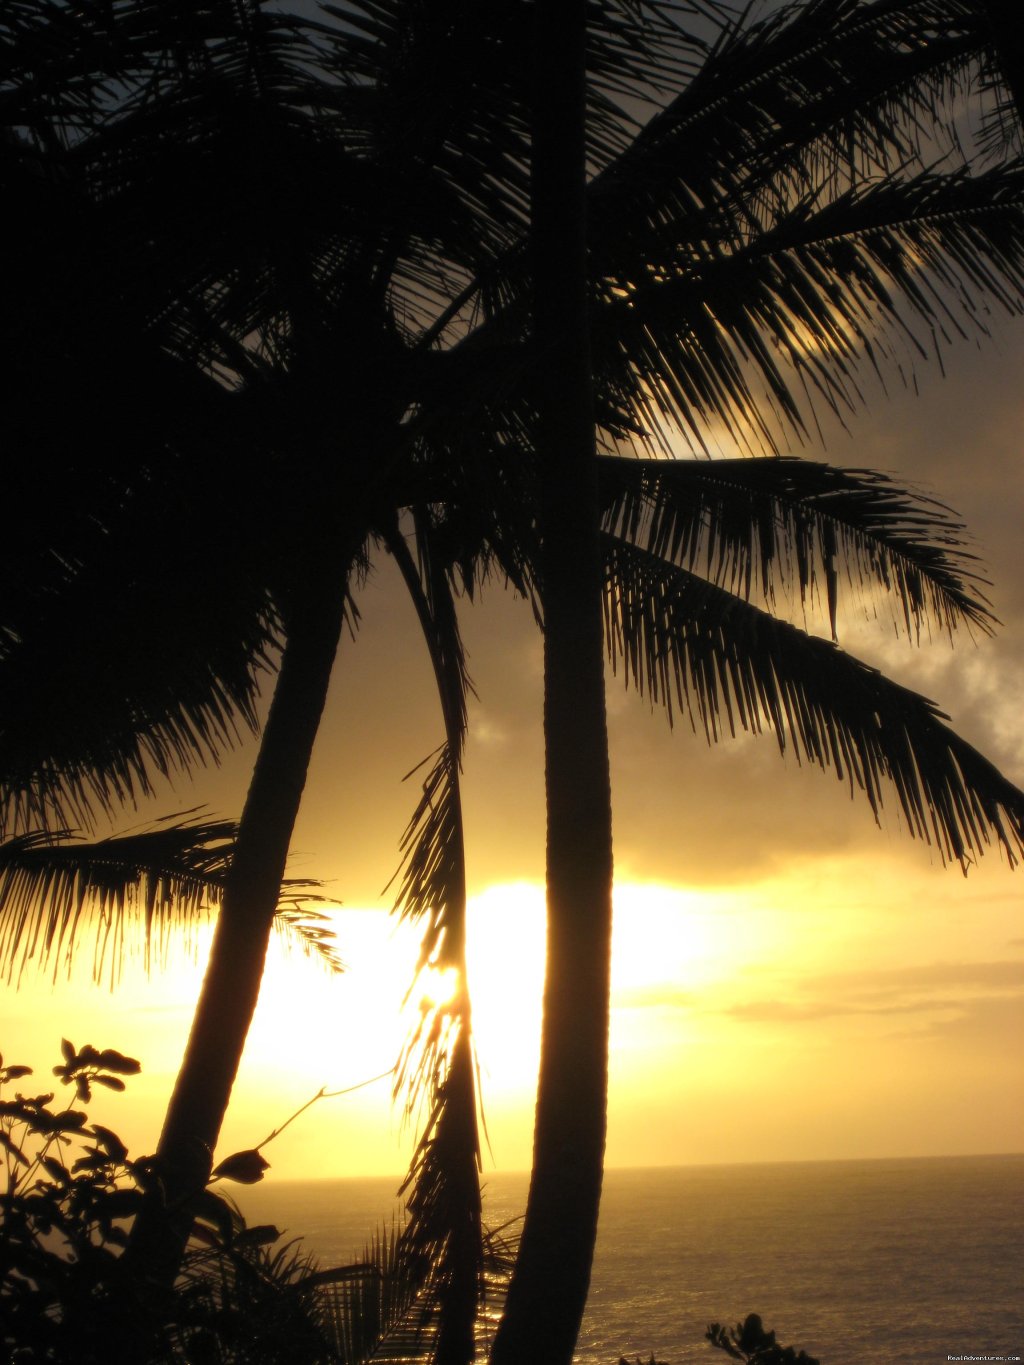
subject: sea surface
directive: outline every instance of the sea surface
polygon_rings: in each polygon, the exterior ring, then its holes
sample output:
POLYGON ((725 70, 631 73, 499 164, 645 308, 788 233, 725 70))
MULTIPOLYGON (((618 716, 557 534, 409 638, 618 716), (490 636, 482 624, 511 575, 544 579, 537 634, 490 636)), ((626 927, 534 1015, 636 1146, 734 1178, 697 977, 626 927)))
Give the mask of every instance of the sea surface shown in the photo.
MULTIPOLYGON (((615 1170, 607 1172, 590 1298, 576 1359, 580 1365, 616 1365, 620 1355, 647 1361, 652 1352, 667 1365, 724 1365, 729 1358, 702 1340, 709 1321, 733 1322, 757 1311, 783 1344, 804 1349, 827 1365, 934 1365, 959 1356, 1020 1361, 1024 1352, 1024 1155, 615 1170)), ((393 1179, 268 1183, 241 1192, 240 1203, 250 1221, 271 1222, 304 1240, 326 1265, 345 1263, 360 1251, 370 1232, 399 1213, 393 1179)), ((528 1177, 500 1172, 486 1177, 485 1218, 493 1226, 521 1215, 528 1177)))

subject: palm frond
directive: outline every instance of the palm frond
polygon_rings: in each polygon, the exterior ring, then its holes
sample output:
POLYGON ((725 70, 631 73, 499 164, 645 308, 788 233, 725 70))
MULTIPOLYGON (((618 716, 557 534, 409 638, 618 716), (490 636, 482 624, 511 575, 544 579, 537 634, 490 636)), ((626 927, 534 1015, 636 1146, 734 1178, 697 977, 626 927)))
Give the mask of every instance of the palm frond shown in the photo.
POLYGON ((411 1306, 415 1301, 419 1286, 405 1269, 398 1256, 399 1228, 393 1227, 375 1232, 357 1265, 358 1273, 328 1288, 332 1342, 343 1365, 361 1365, 373 1357, 382 1343, 398 1338, 409 1353, 417 1352, 422 1345, 421 1335, 409 1321, 411 1306))
POLYGON ((1020 153, 1024 148, 1024 43, 1020 32, 1019 17, 1011 0, 982 0, 981 9, 987 11, 988 27, 988 60, 983 67, 979 84, 989 100, 980 134, 981 143, 987 154, 997 157, 1020 153))
POLYGON ((1024 854, 1024 795, 943 723, 946 718, 932 702, 898 685, 825 640, 807 634, 714 585, 633 546, 618 541, 607 545, 606 637, 613 668, 621 666, 625 679, 665 707, 670 719, 676 706, 711 742, 729 733, 774 731, 782 753, 791 748, 798 761, 833 769, 853 793, 862 792, 879 820, 887 791, 893 794, 910 834, 936 846, 943 861, 958 861, 964 868, 996 840, 1012 865, 1024 854))
MULTIPOLYGON (((124 961, 128 925, 137 925, 143 936, 146 968, 165 958, 170 945, 185 932, 186 941, 219 905, 238 834, 235 822, 175 816, 162 819, 155 827, 89 842, 69 830, 33 830, 0 842, 0 974, 19 983, 30 966, 53 964, 54 979, 62 969, 70 972, 86 926, 94 930, 93 975, 97 983, 106 972, 113 989, 124 961)), ((280 927, 332 971, 343 970, 326 917, 308 908, 306 891, 318 883, 290 878, 282 886, 283 901, 278 911, 280 927)))
POLYGON ((417 971, 408 995, 422 979, 426 988, 416 1021, 396 1066, 395 1097, 404 1094, 407 1116, 419 1116, 417 1144, 401 1193, 406 1196, 409 1220, 402 1234, 402 1251, 435 1280, 439 1311, 436 1360, 440 1363, 470 1360, 474 1326, 485 1293, 479 1172, 481 1157, 477 1121, 477 1078, 472 1048, 470 1008, 465 972, 465 865, 457 762, 447 744, 439 750, 423 784, 423 793, 402 842, 404 869, 395 908, 402 918, 426 920, 417 971), (436 971, 442 990, 430 992, 430 971, 436 971))
POLYGON ((740 205, 780 206, 812 185, 844 188, 934 160, 941 146, 960 151, 955 128, 955 98, 962 95, 986 43, 977 5, 963 0, 802 0, 774 7, 760 23, 739 18, 725 26, 699 71, 650 119, 625 152, 594 179, 590 194, 598 241, 605 238, 601 220, 612 221, 631 203, 634 232, 644 233, 650 223, 685 217, 713 224, 720 206, 730 206, 734 217, 740 205))
POLYGON ((1024 293, 1024 171, 1012 166, 977 175, 925 173, 910 180, 887 180, 819 206, 812 196, 790 204, 781 217, 750 232, 733 249, 664 237, 664 253, 652 252, 633 274, 607 278, 595 316, 594 347, 599 371, 608 376, 614 405, 648 428, 663 418, 675 423, 697 449, 705 449, 707 425, 718 420, 740 445, 778 449, 780 425, 800 434, 807 428, 798 395, 819 397, 840 416, 862 400, 857 371, 886 357, 897 365, 956 337, 987 330, 984 303, 991 299, 1011 313, 1020 312, 1024 293))
POLYGON ((294 940, 308 958, 317 962, 332 974, 340 974, 346 970, 345 964, 338 952, 334 930, 329 915, 310 907, 311 896, 294 894, 293 888, 297 885, 316 885, 307 881, 297 883, 291 878, 282 883, 282 899, 275 914, 274 926, 287 940, 294 940))
POLYGON ((20 979, 29 963, 54 961, 54 976, 64 966, 69 972, 84 921, 92 918, 97 929, 92 971, 98 980, 108 957, 113 981, 123 958, 125 920, 140 920, 148 949, 155 938, 160 950, 174 931, 193 929, 220 891, 231 856, 237 827, 231 822, 190 819, 162 822, 155 828, 89 843, 76 839, 72 831, 36 831, 20 834, 0 844, 0 968, 9 980, 20 979))
MULTIPOLYGON (((333 1275, 322 1291, 328 1306, 329 1337, 342 1365, 363 1365, 374 1360, 402 1365, 438 1357, 438 1286, 431 1272, 418 1260, 409 1260, 401 1228, 394 1227, 376 1232, 357 1261, 342 1274, 333 1275)), ((484 1274, 489 1305, 500 1305, 508 1283, 515 1252, 502 1228, 485 1233, 484 1274)), ((478 1358, 485 1358, 494 1324, 493 1311, 479 1320, 476 1337, 478 1358)))
POLYGON ((312 1365, 337 1365, 338 1357, 333 1348, 336 1325, 335 1304, 328 1287, 361 1273, 362 1267, 341 1267, 324 1271, 297 1240, 281 1244, 276 1227, 247 1226, 233 1203, 218 1196, 216 1220, 208 1238, 194 1237, 188 1246, 177 1281, 182 1309, 179 1321, 168 1326, 167 1335, 174 1360, 246 1361, 254 1365, 272 1365, 290 1354, 312 1365))
POLYGON ((405 776, 407 781, 429 763, 430 767, 423 781, 420 798, 400 843, 401 864, 392 881, 400 879, 393 910, 402 920, 427 921, 418 964, 419 969, 436 958, 445 938, 445 910, 451 897, 451 889, 457 882, 461 861, 461 829, 456 817, 458 810, 457 784, 453 781, 454 760, 446 743, 405 776))
POLYGON ((475 1326, 486 1288, 479 1174, 481 1158, 477 1118, 477 1078, 472 1045, 470 1004, 466 976, 466 872, 459 764, 466 727, 466 696, 469 684, 452 588, 453 563, 425 508, 413 512, 419 563, 415 563, 396 527, 388 542, 415 605, 432 661, 447 737, 427 775, 420 801, 402 841, 404 869, 395 909, 404 918, 426 918, 416 976, 436 968, 447 991, 424 997, 419 1016, 396 1067, 395 1094, 406 1091, 406 1113, 423 1112, 417 1144, 401 1193, 407 1195, 408 1222, 402 1234, 402 1252, 430 1278, 437 1307, 437 1327, 432 1359, 439 1365, 460 1365, 473 1359, 475 1326))
POLYGON ((803 603, 823 585, 834 638, 841 578, 859 592, 883 592, 894 601, 893 616, 915 640, 931 619, 950 634, 960 623, 990 631, 993 619, 983 595, 974 557, 965 550, 964 527, 945 506, 874 471, 838 468, 801 459, 660 460, 602 457, 598 463, 605 530, 689 570, 706 574, 715 583, 749 600, 756 584, 768 606, 774 606, 777 590, 795 586, 803 603))

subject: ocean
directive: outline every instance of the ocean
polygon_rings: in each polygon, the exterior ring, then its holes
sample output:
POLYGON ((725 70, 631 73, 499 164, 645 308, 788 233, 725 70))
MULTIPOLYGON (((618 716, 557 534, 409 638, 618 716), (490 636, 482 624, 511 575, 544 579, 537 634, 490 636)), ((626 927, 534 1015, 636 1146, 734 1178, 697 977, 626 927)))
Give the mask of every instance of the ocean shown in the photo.
MULTIPOLYGON (((711 1320, 730 1324, 756 1311, 782 1344, 804 1349, 827 1365, 932 1365, 958 1357, 1021 1360, 1024 1348, 1024 1155, 613 1170, 606 1174, 599 1237, 588 1308, 576 1358, 580 1365, 615 1365, 621 1355, 679 1365, 728 1361, 702 1339, 711 1320)), ((269 1183, 242 1191, 238 1200, 250 1221, 271 1222, 304 1242, 326 1265, 350 1261, 372 1231, 398 1212, 394 1179, 269 1183)), ((493 1226, 522 1213, 528 1177, 499 1173, 485 1177, 485 1218, 493 1226)))

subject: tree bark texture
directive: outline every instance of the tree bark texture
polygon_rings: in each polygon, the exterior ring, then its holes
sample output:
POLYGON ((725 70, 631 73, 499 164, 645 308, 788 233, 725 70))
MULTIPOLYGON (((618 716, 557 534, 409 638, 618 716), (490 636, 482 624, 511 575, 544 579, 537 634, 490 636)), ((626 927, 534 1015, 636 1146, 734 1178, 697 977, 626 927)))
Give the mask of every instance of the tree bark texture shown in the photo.
POLYGON ((612 871, 610 786, 605 709, 600 556, 592 376, 589 349, 585 205, 585 6, 578 0, 539 0, 537 6, 536 85, 532 181, 532 231, 535 279, 534 332, 538 381, 538 475, 541 491, 545 681, 544 718, 546 754, 548 939, 541 1056, 532 1177, 519 1256, 492 1354, 493 1365, 570 1365, 586 1301, 597 1229, 606 1125, 612 871))
POLYGON ((161 1280, 173 1279, 194 1218, 193 1199, 204 1189, 211 1172, 213 1156, 259 994, 268 943, 279 899, 288 849, 329 684, 343 618, 344 594, 320 585, 292 611, 275 692, 242 815, 235 854, 227 880, 207 968, 187 1047, 165 1120, 157 1151, 158 1169, 164 1184, 164 1209, 154 1206, 137 1220, 130 1252, 150 1274, 161 1280))

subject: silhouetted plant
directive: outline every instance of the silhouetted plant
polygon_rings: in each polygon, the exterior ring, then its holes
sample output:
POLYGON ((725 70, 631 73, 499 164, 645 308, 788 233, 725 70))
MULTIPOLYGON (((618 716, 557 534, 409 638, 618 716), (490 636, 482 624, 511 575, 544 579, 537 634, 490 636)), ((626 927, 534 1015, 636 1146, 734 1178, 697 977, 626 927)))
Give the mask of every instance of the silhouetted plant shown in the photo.
MULTIPOLYGON (((249 1226, 233 1203, 207 1187, 195 1201, 197 1220, 173 1286, 141 1273, 136 1263, 122 1256, 132 1221, 145 1200, 160 1199, 164 1193, 153 1158, 130 1159, 125 1143, 109 1128, 88 1121, 85 1110, 57 1106, 54 1093, 8 1095, 11 1085, 32 1074, 30 1066, 4 1065, 0 1055, 0 1147, 4 1157, 0 1197, 0 1344, 12 1362, 52 1361, 70 1365, 273 1365, 289 1359, 313 1365, 359 1365, 366 1360, 433 1359, 444 1324, 445 1280, 443 1260, 415 1264, 400 1226, 377 1234, 354 1263, 324 1270, 295 1240, 281 1245, 278 1229, 270 1225, 249 1226)), ((65 1038, 54 1076, 75 1090, 76 1103, 89 1104, 95 1085, 118 1092, 141 1067, 138 1061, 112 1049, 77 1048, 65 1038)), ((482 1278, 490 1300, 499 1299, 510 1274, 513 1253, 499 1230, 484 1235, 482 1278)), ((286 1124, 255 1148, 238 1151, 218 1164, 211 1179, 251 1184, 263 1179, 268 1164, 260 1151, 286 1124)), ((479 1323, 481 1343, 487 1335, 486 1321, 479 1323)))
POLYGON ((743 1322, 728 1330, 718 1323, 710 1324, 705 1337, 711 1344, 735 1359, 754 1365, 820 1365, 818 1359, 807 1355, 803 1350, 777 1345, 775 1331, 766 1331, 758 1314, 750 1314, 743 1322))
MULTIPOLYGON (((147 786, 147 770, 189 765, 217 750, 233 712, 252 720, 252 667, 283 633, 286 649, 223 915, 224 941, 165 1147, 203 1153, 200 1176, 183 1161, 182 1188, 204 1183, 263 965, 253 926, 268 927, 351 579, 382 514, 418 507, 458 544, 448 577, 471 587, 486 549, 510 571, 532 552, 533 522, 514 553, 519 470, 534 466, 534 375, 552 356, 542 345, 527 355, 526 217, 528 8, 350 2, 343 25, 310 27, 271 4, 202 5, 176 10, 122 3, 69 16, 65 6, 11 7, 14 37, 33 17, 11 65, 12 174, 64 255, 67 216, 51 211, 57 189, 86 180, 82 203, 102 203, 100 242, 119 241, 116 286, 97 295, 137 298, 139 329, 164 359, 200 362, 203 422, 242 462, 173 460, 126 490, 131 547, 155 491, 159 525, 195 523, 194 485, 218 511, 217 544, 227 547, 209 581, 229 630, 198 611, 192 631, 168 630, 167 619, 184 621, 181 558, 168 559, 173 615, 155 612, 145 573, 126 599, 121 540, 111 536, 117 594, 95 593, 104 622, 115 594, 139 657, 162 694, 142 709, 122 679, 119 730, 67 670, 68 658, 107 662, 125 640, 108 628, 117 649, 68 649, 68 634, 95 624, 80 611, 90 563, 59 555, 60 592, 26 595, 21 623, 2 662, 18 743, 6 736, 4 780, 11 790, 29 784, 46 810, 147 786), (144 117, 89 142, 108 116, 125 10, 131 15, 129 54, 144 117), (177 656, 202 623, 187 700, 136 641, 150 619, 177 656), (65 745, 50 762, 22 752, 27 709, 52 745, 56 711, 65 745), (346 79, 311 80, 319 63, 346 79), (403 487, 381 488, 402 465, 403 487), (51 80, 37 76, 52 47, 51 80), (38 667, 57 648, 60 667, 38 667)), ((710 420, 773 449, 775 419, 801 430, 801 392, 816 388, 830 406, 856 403, 855 360, 880 355, 872 335, 905 328, 896 300, 941 332, 950 296, 989 294, 1014 309, 1021 293, 1020 167, 978 176, 927 169, 916 143, 935 114, 945 68, 966 65, 979 40, 969 5, 821 2, 780 10, 754 29, 725 23, 693 80, 699 48, 675 25, 693 6, 655 7, 592 3, 588 38, 590 159, 588 264, 598 417, 612 445, 653 443, 667 423, 701 447, 710 420), (642 131, 623 113, 633 94, 661 109, 642 131), (921 288, 931 266, 940 296, 921 288)), ((960 858, 994 832, 1012 854, 1020 844, 1019 796, 941 728, 936 711, 831 648, 771 622, 747 600, 776 554, 794 553, 800 589, 823 579, 835 633, 836 548, 834 508, 821 488, 751 534, 727 515, 723 537, 702 530, 702 497, 670 461, 602 461, 607 642, 631 681, 687 709, 710 737, 735 726, 773 729, 814 761, 853 775, 877 810, 879 774, 892 778, 911 828, 960 858), (805 574, 808 520, 820 524, 818 568, 805 574)), ((714 498, 753 513, 762 479, 717 466, 714 498)), ((68 331, 28 290, 25 311, 66 347, 68 331)), ((13 325, 7 331, 51 392, 54 375, 13 325)), ((909 628, 930 606, 897 577, 909 628)), ((586 1054, 600 1068, 607 1035, 595 1010, 586 1054)), ((558 1220, 548 1222, 591 1242, 595 1220, 558 1220)), ((540 583, 550 632, 554 576, 540 583)), ((15 254, 21 279, 50 278, 15 254)), ((564 1132, 552 1122, 542 1145, 564 1148, 564 1132)), ((556 1071, 542 1065, 542 1091, 557 1092, 556 1071)), ((570 821, 557 821, 570 843, 586 847, 570 821)), ((571 965, 606 960, 606 942, 571 965)))
MULTIPOLYGON (((111 1129, 88 1121, 84 1109, 58 1107, 54 1093, 8 1095, 12 1084, 33 1073, 26 1065, 3 1065, 0 1057, 0 1145, 5 1163, 0 1215, 0 1340, 11 1361, 108 1362, 190 1362, 241 1362, 256 1365, 294 1358, 313 1363, 339 1360, 331 1344, 336 1305, 323 1289, 334 1277, 367 1274, 361 1266, 323 1272, 292 1244, 274 1249, 280 1234, 271 1226, 249 1227, 231 1202, 207 1188, 197 1203, 198 1219, 177 1281, 171 1289, 141 1278, 122 1256, 131 1222, 146 1198, 160 1198, 159 1183, 151 1159, 131 1159, 125 1144, 111 1129)), ((64 1039, 61 1063, 53 1069, 61 1084, 74 1086, 76 1102, 87 1105, 96 1086, 123 1091, 125 1077, 139 1073, 139 1061, 111 1049, 77 1048, 64 1039)), ((221 1164, 219 1176, 249 1183, 262 1176, 241 1153, 221 1164)))

